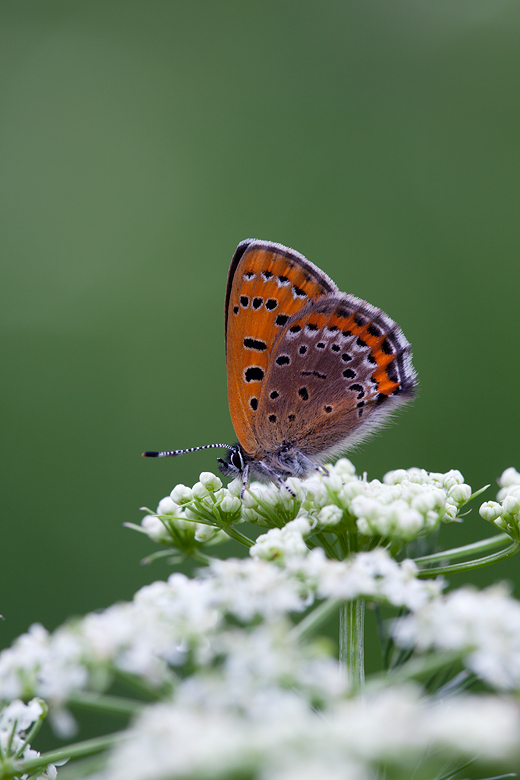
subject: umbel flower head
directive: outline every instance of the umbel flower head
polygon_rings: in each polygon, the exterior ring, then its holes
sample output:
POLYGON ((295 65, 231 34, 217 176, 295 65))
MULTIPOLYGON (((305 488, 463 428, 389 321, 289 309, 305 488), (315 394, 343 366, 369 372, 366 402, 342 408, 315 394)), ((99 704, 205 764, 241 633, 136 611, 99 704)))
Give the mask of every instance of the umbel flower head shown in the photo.
POLYGON ((358 535, 358 549, 370 549, 375 543, 400 549, 407 542, 432 533, 442 524, 457 521, 461 510, 473 495, 459 471, 453 470, 446 473, 429 473, 421 469, 398 470, 387 473, 382 481, 357 475, 350 460, 343 458, 327 468, 328 474, 316 474, 305 480, 292 478, 287 481, 289 490, 273 484, 267 485, 253 482, 240 499, 241 482, 237 479, 224 488, 218 476, 208 472, 201 473, 199 481, 191 488, 178 484, 167 497, 160 502, 156 512, 148 514, 142 521, 142 528, 151 538, 186 553, 226 541, 233 526, 245 522, 265 528, 282 528, 295 519, 303 519, 307 522, 306 541, 312 545, 324 533, 332 535, 332 543, 353 532, 358 535))
MULTIPOLYGON (((520 548, 505 532, 482 542, 484 552, 509 544, 505 550, 465 563, 481 543, 417 556, 419 544, 442 524, 456 521, 472 494, 458 470, 436 475, 419 469, 390 471, 381 481, 356 476, 351 463, 343 458, 325 474, 291 482, 289 490, 253 483, 241 500, 237 482, 224 487, 217 476, 204 472, 194 487, 178 486, 144 520, 140 530, 159 543, 168 557, 191 556, 205 565, 191 577, 179 572, 139 589, 133 599, 71 621, 50 633, 37 624, 0 654, 0 780, 54 779, 57 760, 96 754, 96 764, 75 765, 74 777, 101 780, 226 780, 232 777, 254 780, 370 779, 374 777, 453 777, 471 762, 483 776, 501 776, 520 766, 520 605, 502 585, 479 591, 465 586, 448 592, 444 574, 507 557, 520 548), (126 730, 39 756, 30 746, 48 707, 54 729, 64 737, 76 724, 68 708, 80 705, 132 715, 126 730), (363 677, 363 618, 365 606, 380 615, 379 626, 386 669, 363 677), (213 546, 231 538, 248 547, 245 558, 211 558, 213 546), (326 629, 328 618, 339 613, 339 641, 336 646, 326 629), (121 683, 139 689, 138 701, 116 696, 121 683), (462 690, 477 678, 485 692, 477 695, 462 690)), ((516 472, 503 477, 496 515, 514 527, 516 472)))

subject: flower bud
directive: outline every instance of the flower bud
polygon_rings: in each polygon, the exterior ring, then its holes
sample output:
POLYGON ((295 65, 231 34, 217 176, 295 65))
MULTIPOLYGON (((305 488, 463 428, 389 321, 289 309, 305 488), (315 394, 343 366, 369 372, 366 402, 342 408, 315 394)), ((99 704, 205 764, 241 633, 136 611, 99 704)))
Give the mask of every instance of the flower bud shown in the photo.
POLYGON ((458 484, 461 485, 464 483, 464 479, 460 471, 453 469, 444 474, 443 484, 445 488, 449 490, 449 489, 458 484))
POLYGON ((332 526, 336 525, 341 522, 343 515, 343 510, 336 505, 327 505, 321 509, 318 515, 318 519, 321 524, 328 526, 332 526))
POLYGON ((209 497, 209 492, 205 485, 201 482, 196 482, 192 489, 192 495, 194 499, 201 501, 209 497))
POLYGON ((157 510, 157 514, 160 515, 176 514, 179 510, 178 509, 178 505, 172 500, 170 496, 167 496, 160 501, 157 510))
POLYGON ((195 535, 195 540, 200 543, 205 543, 211 541, 219 529, 214 528, 214 527, 202 524, 196 524, 195 535))
POLYGON ((398 469, 389 472, 384 475, 383 480, 384 484, 390 485, 399 483, 408 478, 408 472, 404 469, 398 469))
POLYGON ((480 516, 486 521, 494 523, 501 515, 502 510, 500 504, 494 501, 489 501, 482 504, 479 510, 480 516))
POLYGON ((452 499, 448 498, 444 507, 444 516, 442 519, 443 522, 453 522, 457 520, 458 508, 455 503, 452 499))
POLYGON ((515 468, 511 467, 504 471, 500 478, 499 478, 498 482, 501 487, 510 487, 514 485, 520 485, 520 474, 515 468))
POLYGON ((182 484, 179 484, 171 491, 170 496, 173 502, 177 504, 182 505, 189 503, 192 499, 192 490, 188 487, 182 484))
POLYGON ((470 500, 471 494, 471 487, 466 484, 454 484, 449 490, 449 495, 455 502, 459 506, 460 506, 470 500))
POLYGON ((234 479, 228 484, 227 489, 232 495, 239 497, 242 491, 243 483, 242 477, 239 476, 234 479))
POLYGON ((153 515, 147 515, 142 518, 141 525, 150 539, 157 542, 168 541, 170 537, 164 525, 159 518, 153 515))
POLYGON ((312 521, 308 518, 304 516, 300 516, 291 521, 287 523, 283 530, 290 532, 297 532, 304 536, 308 535, 311 531, 313 526, 312 521))
POLYGON ((510 492, 504 499, 502 503, 503 512, 512 515, 516 515, 520 513, 520 501, 517 495, 512 492, 510 492))
POLYGON ((239 498, 233 495, 228 492, 222 499, 220 506, 221 510, 225 513, 230 514, 234 514, 240 510, 241 506, 241 502, 239 498))
POLYGON ((349 459, 345 458, 341 458, 334 464, 334 472, 342 477, 353 476, 355 473, 355 467, 349 459))
POLYGON ((214 474, 210 472, 202 472, 199 477, 200 481, 208 491, 213 492, 219 490, 222 486, 222 482, 219 477, 214 474))

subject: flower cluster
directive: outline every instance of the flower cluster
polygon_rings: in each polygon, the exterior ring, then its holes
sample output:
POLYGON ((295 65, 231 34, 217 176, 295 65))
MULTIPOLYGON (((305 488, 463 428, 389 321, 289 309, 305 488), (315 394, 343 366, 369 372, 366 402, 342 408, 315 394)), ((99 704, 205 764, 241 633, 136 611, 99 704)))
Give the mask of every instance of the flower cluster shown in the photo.
POLYGON ((520 474, 512 467, 504 471, 501 477, 498 481, 501 488, 497 496, 498 501, 486 501, 480 508, 480 514, 482 518, 493 524, 498 528, 508 534, 515 542, 520 542, 520 474))
POLYGON ((496 585, 482 591, 464 587, 425 603, 416 612, 396 621, 394 628, 395 639, 401 646, 412 647, 422 652, 426 650, 445 651, 459 651, 464 654, 465 665, 491 686, 500 690, 520 690, 520 603, 510 595, 504 585, 496 585))
POLYGON ((362 597, 388 604, 413 610, 442 593, 442 580, 421 580, 417 578, 418 569, 413 561, 406 559, 400 563, 396 562, 384 548, 376 548, 369 552, 362 551, 348 559, 341 561, 327 559, 321 547, 308 551, 302 538, 310 532, 309 522, 304 518, 298 518, 281 529, 272 529, 258 538, 250 553, 253 558, 271 560, 280 564, 288 576, 294 575, 320 598, 332 598, 342 602, 362 597))
MULTIPOLYGON (((45 716, 48 709, 43 702, 35 698, 27 704, 18 699, 13 700, 0 711, 0 774, 12 777, 28 777, 17 770, 17 764, 36 759, 40 756, 39 752, 31 748, 28 739, 28 732, 34 734, 45 716)), ((35 773, 31 773, 34 780, 54 780, 57 774, 56 767, 52 764, 48 764, 35 773)))
MULTIPOLYGON (((255 780, 299 780, 418 776, 453 776, 470 761, 492 766, 494 774, 520 766, 520 705, 512 695, 520 693, 520 605, 502 585, 480 591, 466 587, 447 593, 434 568, 419 570, 417 564, 430 566, 442 560, 441 571, 448 572, 464 564, 447 565, 476 546, 397 561, 405 543, 454 520, 473 494, 458 470, 436 475, 419 469, 392 471, 381 481, 357 477, 351 463, 343 458, 325 474, 288 482, 288 489, 253 483, 241 500, 239 480, 224 488, 219 478, 206 472, 192 489, 179 484, 143 521, 142 531, 168 548, 196 557, 206 565, 192 579, 179 572, 139 590, 132 600, 69 622, 52 633, 36 624, 0 656, 0 778, 55 780, 56 768, 28 746, 48 707, 34 695, 47 701, 55 730, 70 737, 74 723, 68 708, 71 703, 113 707, 116 697, 102 695, 118 677, 148 692, 154 704, 124 700, 117 705, 136 716, 128 729, 112 738, 112 749, 95 768, 96 780, 216 780, 242 776, 255 780), (362 691, 362 600, 399 609, 406 614, 393 619, 387 649, 395 666, 391 674, 375 674, 362 691), (457 685, 469 672, 454 676, 448 665, 459 660, 492 691, 485 695, 463 695, 457 685), (248 546, 247 558, 211 559, 203 550, 232 536, 248 546), (322 628, 328 616, 340 607, 340 653, 322 628), (414 681, 431 675, 433 668, 447 681, 436 693, 433 684, 423 687, 414 681), (235 527, 246 520, 264 529, 254 542, 235 527)), ((511 468, 501 476, 499 499, 480 508, 483 518, 493 510, 495 524, 514 536, 520 508, 520 474, 511 468)), ((100 748, 89 740, 73 754, 87 756, 100 748)), ((503 543, 503 533, 481 544, 486 550, 503 543)), ((74 772, 79 779, 92 771, 80 765, 74 772)))
MULTIPOLYGON (((42 626, 36 625, 0 654, 0 695, 7 700, 20 696, 39 695, 59 709, 74 691, 108 686, 112 669, 141 678, 155 688, 175 685, 174 669, 180 671, 187 665, 211 666, 222 654, 221 639, 226 630, 235 633, 236 625, 255 627, 259 620, 277 632, 280 622, 299 615, 313 605, 317 599, 331 598, 343 601, 365 596, 395 606, 415 609, 440 594, 440 581, 416 579, 416 566, 409 560, 399 564, 382 549, 361 553, 347 561, 329 561, 320 548, 308 552, 303 539, 300 519, 283 529, 292 555, 274 539, 272 543, 259 540, 248 559, 215 560, 194 579, 179 573, 172 574, 167 582, 158 581, 138 591, 132 602, 114 605, 101 612, 93 613, 50 634, 42 626), (275 562, 265 560, 267 550, 275 562)), ((278 537, 278 529, 272 529, 265 536, 278 537)))
POLYGON ((457 770, 457 762, 494 760, 502 765, 518 757, 519 708, 515 703, 488 696, 462 696, 450 701, 423 701, 418 687, 406 686, 340 702, 323 713, 316 713, 290 691, 278 696, 271 690, 254 700, 245 712, 231 701, 204 700, 183 691, 176 702, 148 707, 130 731, 128 738, 114 752, 101 780, 133 780, 171 778, 211 778, 248 777, 260 780, 314 780, 319 777, 335 780, 368 780, 376 776, 440 776, 447 767, 457 770))
POLYGON ((191 488, 180 484, 159 504, 156 515, 147 515, 142 522, 143 529, 153 539, 187 551, 195 544, 214 544, 225 540, 233 524, 246 521, 265 528, 282 527, 296 518, 306 518, 313 536, 329 531, 338 537, 349 531, 357 531, 367 542, 376 537, 401 544, 434 531, 442 523, 456 520, 461 509, 471 498, 472 492, 459 471, 453 470, 446 473, 429 473, 420 469, 398 470, 387 473, 382 482, 357 476, 351 462, 343 457, 334 466, 328 466, 326 474, 316 473, 306 480, 288 479, 285 487, 252 483, 240 500, 241 480, 236 480, 224 489, 219 478, 208 472, 201 473, 199 482, 191 488))

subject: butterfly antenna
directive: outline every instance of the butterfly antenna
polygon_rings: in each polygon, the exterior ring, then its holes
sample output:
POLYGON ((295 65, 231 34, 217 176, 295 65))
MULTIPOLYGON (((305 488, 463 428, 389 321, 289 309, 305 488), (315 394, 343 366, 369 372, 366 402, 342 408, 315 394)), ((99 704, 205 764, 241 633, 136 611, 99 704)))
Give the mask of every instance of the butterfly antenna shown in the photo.
POLYGON ((142 457, 168 457, 181 455, 201 450, 216 448, 223 448, 233 450, 234 448, 230 445, 218 443, 220 444, 212 444, 201 446, 184 449, 169 451, 163 451, 159 452, 153 451, 147 451, 142 453, 142 457))

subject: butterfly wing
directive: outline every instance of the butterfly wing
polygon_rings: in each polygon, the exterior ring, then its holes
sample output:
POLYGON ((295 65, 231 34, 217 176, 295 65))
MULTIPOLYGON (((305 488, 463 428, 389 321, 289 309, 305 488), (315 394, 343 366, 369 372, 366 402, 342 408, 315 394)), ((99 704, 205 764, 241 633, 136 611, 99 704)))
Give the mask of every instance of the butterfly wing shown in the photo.
POLYGON ((416 375, 411 362, 411 348, 398 325, 379 309, 351 295, 334 292, 311 300, 296 314, 292 316, 278 337, 270 353, 256 415, 254 431, 261 448, 266 452, 272 452, 287 443, 318 463, 333 455, 338 454, 364 437, 399 405, 413 396, 416 385, 416 375))
POLYGON ((229 269, 225 308, 226 328, 226 358, 229 406, 234 430, 243 449, 255 458, 261 457, 265 449, 264 437, 259 438, 262 426, 257 424, 260 409, 260 398, 270 359, 273 346, 280 338, 280 334, 287 331, 287 323, 296 317, 309 302, 339 292, 331 279, 302 255, 282 245, 270 242, 250 239, 239 243, 229 269))

